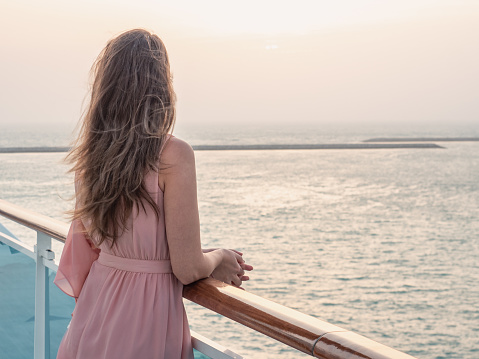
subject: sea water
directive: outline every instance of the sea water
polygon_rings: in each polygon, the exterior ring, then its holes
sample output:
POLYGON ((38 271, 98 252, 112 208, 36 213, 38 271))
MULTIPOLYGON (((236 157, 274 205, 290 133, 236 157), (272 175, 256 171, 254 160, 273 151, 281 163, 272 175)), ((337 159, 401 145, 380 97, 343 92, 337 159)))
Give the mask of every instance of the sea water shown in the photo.
MULTIPOLYGON (((242 251, 247 262, 256 267, 243 287, 250 292, 353 331, 420 358, 478 358, 479 351, 479 142, 447 142, 442 149, 232 151, 200 151, 196 153, 202 241, 205 247, 237 248, 242 251)), ((73 194, 72 177, 65 174, 67 167, 61 161, 65 154, 53 153, 0 154, 0 198, 57 219, 65 220, 63 212, 72 206, 68 199, 73 194)), ((182 136, 194 144, 314 143, 350 143, 377 136, 478 136, 478 132, 474 127, 467 129, 450 128, 416 131, 405 129, 394 130, 318 128, 314 130, 255 129, 182 132, 182 136)), ((185 300, 192 329, 250 358, 300 358, 306 356, 277 342, 185 300)), ((68 134, 30 134, 22 129, 20 137, 13 130, 0 136, 0 146, 46 146, 65 145, 68 134)), ((36 234, 1 218, 2 223, 26 242, 33 243, 36 234)), ((57 257, 62 247, 56 244, 57 257)))

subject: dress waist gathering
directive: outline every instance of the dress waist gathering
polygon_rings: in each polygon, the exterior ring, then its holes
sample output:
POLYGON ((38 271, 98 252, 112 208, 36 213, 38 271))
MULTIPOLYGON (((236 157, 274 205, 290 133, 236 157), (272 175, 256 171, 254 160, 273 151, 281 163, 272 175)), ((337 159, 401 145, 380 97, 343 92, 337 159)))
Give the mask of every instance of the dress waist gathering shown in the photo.
POLYGON ((120 270, 131 272, 141 273, 164 274, 172 273, 171 260, 154 260, 134 259, 116 256, 105 252, 101 251, 98 259, 98 263, 103 265, 109 267, 120 270))

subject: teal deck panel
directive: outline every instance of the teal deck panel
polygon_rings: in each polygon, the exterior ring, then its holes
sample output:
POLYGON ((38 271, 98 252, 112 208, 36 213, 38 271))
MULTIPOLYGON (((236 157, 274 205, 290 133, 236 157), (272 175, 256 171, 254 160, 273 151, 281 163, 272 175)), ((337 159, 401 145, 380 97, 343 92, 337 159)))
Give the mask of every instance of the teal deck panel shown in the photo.
MULTIPOLYGON (((0 247, 0 352, 3 357, 13 359, 33 358, 34 329, 35 267, 34 260, 2 243, 0 247)), ((74 306, 74 300, 59 290, 53 283, 55 273, 50 272, 49 277, 50 311, 50 357, 55 358, 60 343, 70 319, 74 306)), ((7 228, 0 224, 0 231, 16 238, 7 228)))

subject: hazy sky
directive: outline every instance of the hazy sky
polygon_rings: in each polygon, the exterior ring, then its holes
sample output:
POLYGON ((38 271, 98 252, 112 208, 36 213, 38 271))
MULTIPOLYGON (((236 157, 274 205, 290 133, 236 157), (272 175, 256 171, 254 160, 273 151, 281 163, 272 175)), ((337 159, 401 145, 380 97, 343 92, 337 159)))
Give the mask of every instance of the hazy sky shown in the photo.
POLYGON ((224 0, 180 1, 43 1, 0 1, 0 32, 1 40, 0 75, 0 126, 39 124, 73 126, 81 115, 82 102, 88 90, 90 66, 108 39, 125 30, 141 26, 153 31, 164 40, 170 55, 178 101, 178 122, 183 125, 208 123, 237 124, 245 123, 378 122, 479 122, 479 0, 335 0, 287 1, 245 0, 232 2, 224 0))

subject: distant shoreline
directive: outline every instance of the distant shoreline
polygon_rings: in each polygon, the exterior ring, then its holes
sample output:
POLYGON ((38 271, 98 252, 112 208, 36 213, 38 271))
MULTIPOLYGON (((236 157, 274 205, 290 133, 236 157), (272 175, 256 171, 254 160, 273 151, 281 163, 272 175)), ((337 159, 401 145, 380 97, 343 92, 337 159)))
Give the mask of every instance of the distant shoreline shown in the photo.
POLYGON ((404 138, 394 137, 390 138, 386 137, 384 138, 371 138, 362 142, 472 142, 479 141, 479 137, 420 137, 404 138))
POLYGON ((0 148, 0 153, 46 153, 63 152, 67 152, 71 149, 68 147, 2 147, 4 148, 0 148))
MULTIPOLYGON (((238 145, 200 145, 192 146, 195 151, 228 151, 251 150, 316 150, 339 149, 414 149, 437 148, 445 148, 433 143, 359 143, 355 143, 353 144, 276 144, 238 145)), ((71 149, 68 147, 5 147, 0 149, 0 153, 60 153, 67 152, 71 149)), ((368 140, 364 142, 371 141, 372 140, 368 140)))
POLYGON ((254 145, 203 145, 193 146, 193 149, 199 151, 235 150, 316 150, 339 149, 386 149, 409 148, 442 148, 444 147, 432 143, 398 144, 370 144, 360 143, 358 144, 283 144, 273 145, 275 144, 261 145, 262 144, 254 145))

